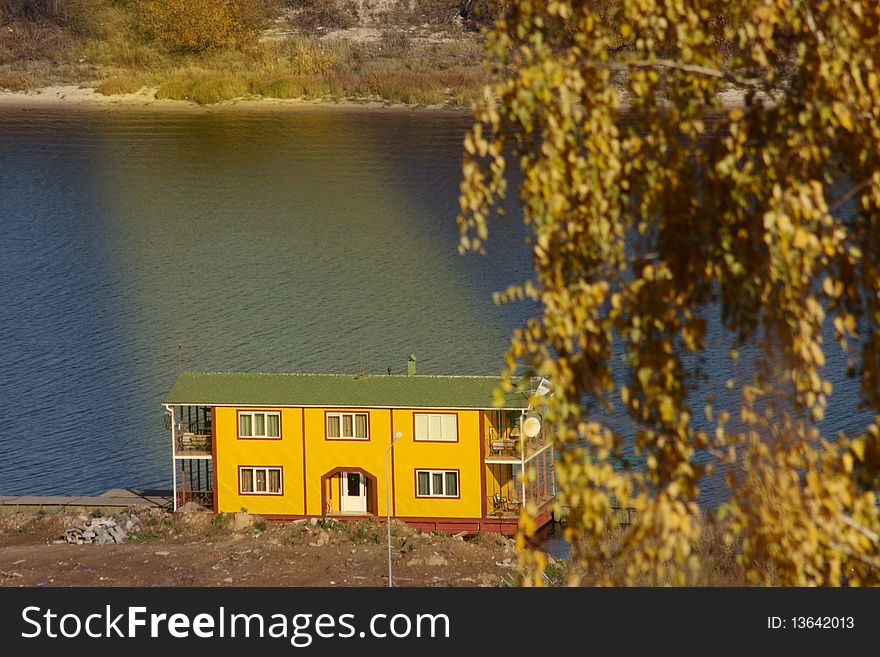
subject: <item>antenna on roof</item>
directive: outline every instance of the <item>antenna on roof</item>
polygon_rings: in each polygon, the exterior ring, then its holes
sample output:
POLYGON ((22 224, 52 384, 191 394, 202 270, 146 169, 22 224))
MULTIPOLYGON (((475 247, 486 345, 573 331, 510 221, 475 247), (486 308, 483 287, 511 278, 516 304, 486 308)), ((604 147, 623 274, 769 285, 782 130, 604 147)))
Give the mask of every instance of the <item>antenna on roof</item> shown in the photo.
POLYGON ((359 376, 364 376, 365 374, 364 358, 363 349, 362 345, 359 345, 359 353, 360 361, 359 376))

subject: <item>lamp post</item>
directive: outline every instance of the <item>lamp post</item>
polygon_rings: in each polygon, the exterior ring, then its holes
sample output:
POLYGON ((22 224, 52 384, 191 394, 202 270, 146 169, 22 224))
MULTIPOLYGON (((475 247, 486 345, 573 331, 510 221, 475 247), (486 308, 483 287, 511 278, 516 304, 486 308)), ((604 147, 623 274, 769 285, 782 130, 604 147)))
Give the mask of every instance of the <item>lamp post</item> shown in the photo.
POLYGON ((398 431, 393 434, 392 440, 385 453, 386 497, 387 527, 388 557, 388 588, 392 587, 392 558, 391 535, 391 527, 390 523, 391 519, 390 487, 389 464, 389 455, 394 445, 402 436, 402 432, 398 431))

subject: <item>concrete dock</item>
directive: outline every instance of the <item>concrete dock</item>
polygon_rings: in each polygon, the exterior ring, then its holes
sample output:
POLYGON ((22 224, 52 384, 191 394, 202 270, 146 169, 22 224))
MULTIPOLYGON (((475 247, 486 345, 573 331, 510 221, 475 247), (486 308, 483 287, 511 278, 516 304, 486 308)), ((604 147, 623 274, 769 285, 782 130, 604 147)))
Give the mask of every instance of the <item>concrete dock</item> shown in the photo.
POLYGON ((124 489, 113 489, 96 496, 35 496, 31 495, 13 496, 0 496, 0 514, 40 511, 51 513, 74 511, 89 511, 99 510, 103 513, 113 513, 127 507, 154 507, 171 509, 173 492, 162 490, 124 489))

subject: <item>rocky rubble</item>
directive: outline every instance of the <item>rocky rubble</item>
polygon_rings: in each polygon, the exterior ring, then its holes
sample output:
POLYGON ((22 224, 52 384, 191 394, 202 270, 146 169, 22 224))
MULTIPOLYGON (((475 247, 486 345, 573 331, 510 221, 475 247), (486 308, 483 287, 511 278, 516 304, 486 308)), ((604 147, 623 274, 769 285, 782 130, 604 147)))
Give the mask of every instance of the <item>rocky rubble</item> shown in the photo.
MULTIPOLYGON (((376 520, 308 519, 279 524, 245 513, 214 514, 209 512, 172 513, 157 509, 130 508, 104 516, 74 510, 57 514, 19 513, 0 515, 0 586, 321 586, 387 586, 388 566, 387 526, 376 520)), ((507 586, 515 582, 517 563, 515 542, 496 534, 486 533, 464 540, 438 532, 426 532, 392 519, 392 555, 395 586, 507 586)))
POLYGON ((121 543, 125 541, 129 535, 141 527, 140 521, 136 515, 124 513, 119 513, 112 517, 105 517, 91 518, 81 525, 76 525, 67 529, 61 539, 67 543, 76 544, 94 544, 121 543))

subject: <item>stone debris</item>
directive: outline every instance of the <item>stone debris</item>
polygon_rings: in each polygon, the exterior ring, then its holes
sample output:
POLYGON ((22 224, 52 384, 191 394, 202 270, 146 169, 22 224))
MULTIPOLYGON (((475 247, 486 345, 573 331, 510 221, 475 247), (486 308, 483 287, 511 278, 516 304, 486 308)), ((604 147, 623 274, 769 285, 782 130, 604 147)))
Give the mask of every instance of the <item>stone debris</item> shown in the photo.
POLYGON ((121 543, 125 541, 131 533, 140 529, 141 525, 137 516, 125 513, 119 513, 112 517, 89 518, 84 524, 74 526, 66 530, 61 540, 74 544, 96 544, 121 543))
POLYGON ((231 529, 236 532, 245 531, 250 529, 254 526, 255 518, 246 512, 239 512, 234 514, 233 513, 231 524, 232 524, 231 529))
POLYGON ((423 566, 444 567, 449 565, 449 561, 444 557, 436 552, 433 552, 425 558, 420 558, 416 557, 409 559, 406 563, 407 567, 423 566))
POLYGON ((327 530, 322 528, 318 532, 317 538, 315 542, 311 542, 308 544, 312 547, 319 547, 331 543, 332 539, 331 533, 327 530))

